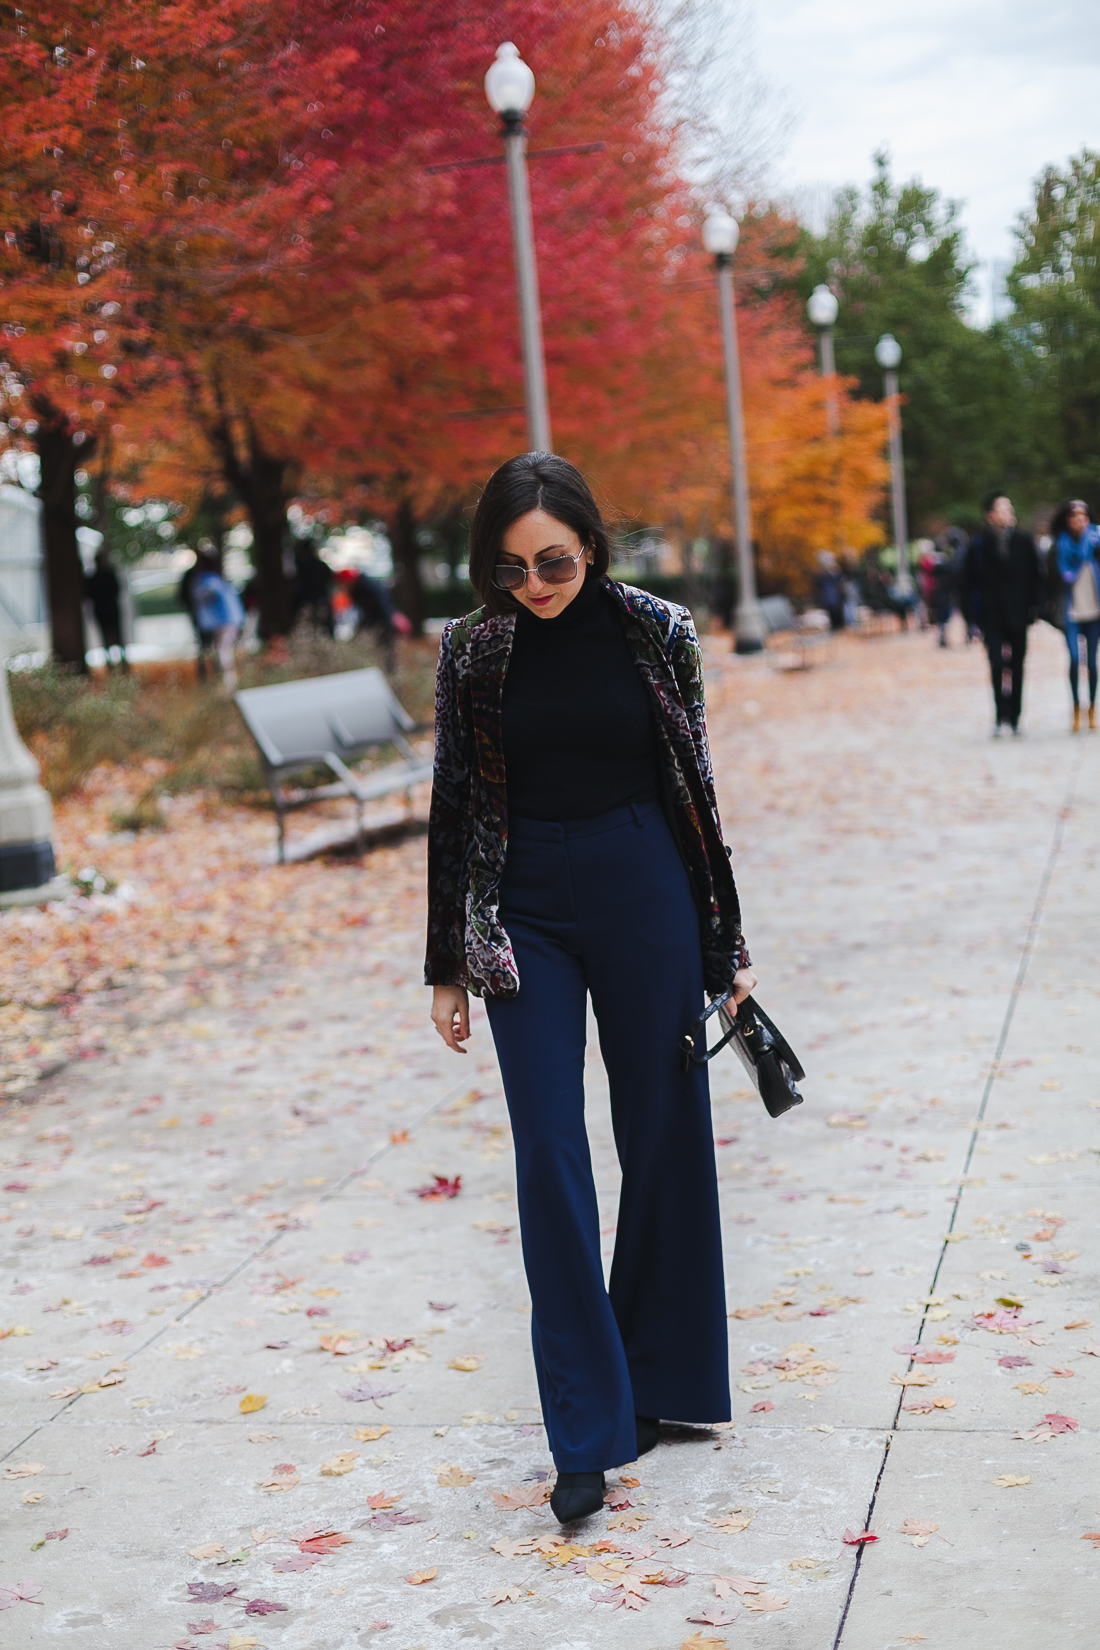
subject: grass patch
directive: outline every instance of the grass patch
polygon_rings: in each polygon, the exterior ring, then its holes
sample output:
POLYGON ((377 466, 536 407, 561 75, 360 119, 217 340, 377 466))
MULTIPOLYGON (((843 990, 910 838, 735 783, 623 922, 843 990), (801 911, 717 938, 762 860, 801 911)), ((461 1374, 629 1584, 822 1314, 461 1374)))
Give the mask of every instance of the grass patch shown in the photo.
MULTIPOLYGON (((225 800, 271 806, 264 773, 252 740, 234 703, 219 685, 198 683, 193 663, 183 663, 88 677, 49 664, 36 670, 9 673, 14 716, 21 735, 40 764, 42 782, 56 801, 74 793, 97 767, 107 763, 144 770, 150 777, 129 808, 112 821, 117 829, 140 830, 161 826, 160 797, 200 790, 225 800)), ((302 635, 242 661, 240 686, 254 687, 380 664, 377 648, 365 638, 339 643, 322 636, 302 635)), ((395 693, 417 722, 431 723, 437 643, 428 639, 399 645, 397 667, 391 679, 395 693)))

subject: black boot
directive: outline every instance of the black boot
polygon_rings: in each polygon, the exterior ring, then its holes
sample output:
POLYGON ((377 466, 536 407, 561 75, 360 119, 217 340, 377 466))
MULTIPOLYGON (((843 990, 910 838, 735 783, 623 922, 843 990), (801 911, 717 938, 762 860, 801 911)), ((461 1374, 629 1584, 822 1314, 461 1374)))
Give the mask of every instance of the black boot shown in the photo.
POLYGON ((559 1473, 550 1500, 551 1509, 560 1524, 569 1524, 589 1516, 604 1506, 605 1481, 603 1472, 590 1473, 559 1473))
POLYGON ((653 1450, 659 1442, 659 1418, 639 1416, 635 1415, 636 1425, 637 1454, 639 1458, 653 1450))

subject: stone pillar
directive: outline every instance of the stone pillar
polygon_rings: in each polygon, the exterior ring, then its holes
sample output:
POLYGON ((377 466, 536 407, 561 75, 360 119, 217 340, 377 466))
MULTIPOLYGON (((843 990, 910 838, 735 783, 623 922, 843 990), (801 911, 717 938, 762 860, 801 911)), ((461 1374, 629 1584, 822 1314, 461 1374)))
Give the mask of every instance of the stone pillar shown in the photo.
POLYGON ((19 736, 12 713, 6 664, 0 657, 0 906, 27 903, 58 897, 63 890, 62 879, 55 879, 55 861, 52 837, 52 808, 49 796, 38 782, 38 766, 19 736))

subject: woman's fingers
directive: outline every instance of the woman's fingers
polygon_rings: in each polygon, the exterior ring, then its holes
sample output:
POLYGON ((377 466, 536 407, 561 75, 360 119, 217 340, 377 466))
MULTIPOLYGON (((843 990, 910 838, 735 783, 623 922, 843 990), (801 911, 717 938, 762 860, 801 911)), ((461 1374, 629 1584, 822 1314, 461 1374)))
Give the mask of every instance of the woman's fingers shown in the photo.
POLYGON ((757 975, 753 969, 742 969, 735 974, 733 984, 733 994, 735 1003, 739 1004, 751 994, 757 983, 757 975))

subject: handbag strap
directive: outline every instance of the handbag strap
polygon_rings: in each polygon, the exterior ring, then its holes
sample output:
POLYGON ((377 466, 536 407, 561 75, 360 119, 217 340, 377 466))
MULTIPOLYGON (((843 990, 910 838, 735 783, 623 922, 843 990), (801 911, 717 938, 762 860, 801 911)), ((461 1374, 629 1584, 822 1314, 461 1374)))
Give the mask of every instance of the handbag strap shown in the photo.
POLYGON ((715 999, 693 1023, 680 1042, 682 1071, 687 1073, 692 1059, 701 1064, 710 1060, 728 1044, 737 1031, 736 1015, 732 1016, 729 1029, 713 1049, 706 1050, 700 1056, 695 1053, 695 1040, 711 1017, 728 1004, 733 994, 732 988, 715 999))

